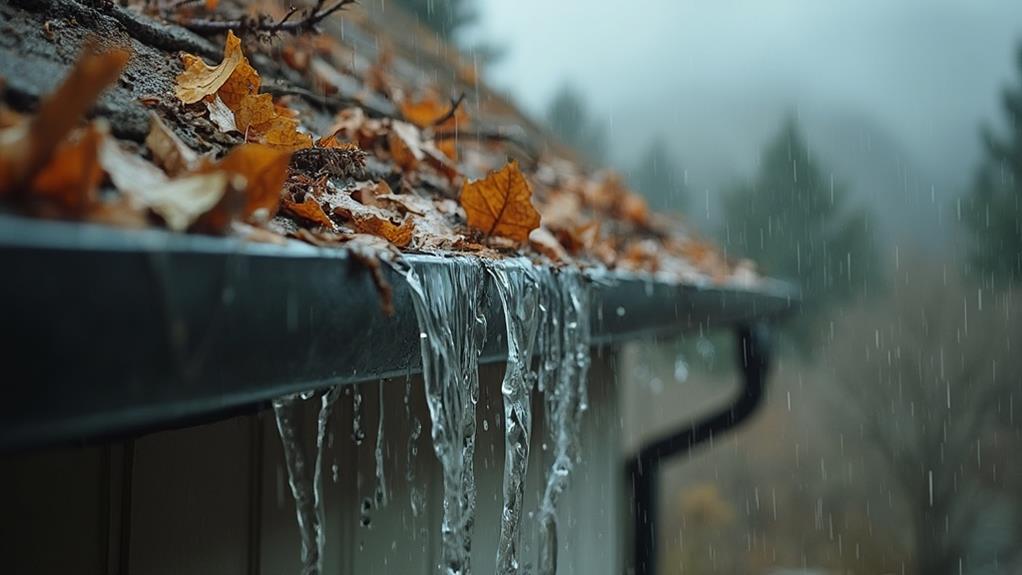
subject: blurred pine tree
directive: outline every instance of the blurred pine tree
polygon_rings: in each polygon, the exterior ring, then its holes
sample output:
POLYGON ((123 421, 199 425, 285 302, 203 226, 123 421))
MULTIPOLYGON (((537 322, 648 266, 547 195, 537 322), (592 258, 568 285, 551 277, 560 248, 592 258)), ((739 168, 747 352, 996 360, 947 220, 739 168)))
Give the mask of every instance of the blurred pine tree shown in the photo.
POLYGON ((973 243, 970 247, 971 271, 992 287, 1009 287, 1017 284, 1022 277, 1022 45, 1017 54, 1018 81, 1002 92, 1002 107, 1007 120, 1004 134, 998 134, 988 127, 981 129, 985 154, 977 170, 972 188, 964 201, 961 217, 973 236, 973 243))

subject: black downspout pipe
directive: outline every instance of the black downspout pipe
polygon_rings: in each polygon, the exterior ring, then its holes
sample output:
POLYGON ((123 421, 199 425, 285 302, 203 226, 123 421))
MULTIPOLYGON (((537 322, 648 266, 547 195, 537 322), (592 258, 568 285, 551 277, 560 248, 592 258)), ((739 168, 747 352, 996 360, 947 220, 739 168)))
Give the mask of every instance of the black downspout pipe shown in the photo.
POLYGON ((738 348, 737 358, 742 375, 742 386, 734 400, 725 408, 696 422, 686 425, 667 435, 648 443, 628 464, 628 478, 631 482, 633 501, 632 515, 633 527, 633 575, 654 575, 656 571, 657 503, 658 480, 661 463, 668 458, 688 454, 697 446, 738 425, 750 417, 762 403, 770 357, 768 334, 765 325, 740 326, 737 331, 738 348))

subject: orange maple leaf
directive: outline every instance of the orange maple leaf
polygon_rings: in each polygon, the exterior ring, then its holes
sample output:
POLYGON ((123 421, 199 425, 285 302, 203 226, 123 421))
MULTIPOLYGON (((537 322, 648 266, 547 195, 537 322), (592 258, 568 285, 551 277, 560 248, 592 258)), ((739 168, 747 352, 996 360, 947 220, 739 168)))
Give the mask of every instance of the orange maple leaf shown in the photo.
POLYGON ((521 243, 527 241, 530 231, 540 226, 540 215, 531 202, 532 189, 518 165, 517 161, 511 161, 499 170, 489 172, 485 178, 466 183, 462 190, 460 202, 466 213, 469 227, 489 237, 495 235, 511 239, 521 243))

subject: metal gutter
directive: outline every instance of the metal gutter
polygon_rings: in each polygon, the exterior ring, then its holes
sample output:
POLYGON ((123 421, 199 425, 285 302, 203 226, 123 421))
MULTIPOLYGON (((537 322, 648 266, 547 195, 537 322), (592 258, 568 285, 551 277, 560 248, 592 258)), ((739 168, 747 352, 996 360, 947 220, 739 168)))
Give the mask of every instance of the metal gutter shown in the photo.
MULTIPOLYGON (((123 230, 87 224, 33 220, 0 213, 0 376, 4 380, 5 401, 0 404, 0 452, 52 445, 87 442, 214 419, 230 413, 257 409, 276 396, 327 386, 404 376, 419 370, 418 330, 407 285, 396 271, 388 270, 396 315, 386 318, 368 272, 343 250, 318 248, 296 242, 285 246, 251 243, 236 239, 177 234, 156 230, 123 230)), ((755 290, 733 287, 676 285, 617 274, 604 274, 595 282, 592 320, 594 345, 606 345, 643 334, 675 332, 717 325, 735 325, 782 314, 792 307, 795 296, 786 284, 764 284, 755 290)), ((489 333, 481 361, 497 362, 505 359, 503 315, 494 296, 488 304, 489 333)), ((403 260, 423 274, 432 266, 467 265, 440 256, 408 255, 403 260)))

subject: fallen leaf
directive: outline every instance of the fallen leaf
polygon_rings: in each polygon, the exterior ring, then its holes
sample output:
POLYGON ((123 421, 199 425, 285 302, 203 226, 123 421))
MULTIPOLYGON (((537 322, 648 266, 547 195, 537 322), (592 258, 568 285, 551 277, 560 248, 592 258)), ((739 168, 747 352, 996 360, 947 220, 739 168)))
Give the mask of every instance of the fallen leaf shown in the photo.
POLYGON ((454 113, 440 124, 435 123, 450 112, 452 103, 444 101, 434 92, 430 92, 416 100, 408 99, 402 100, 399 106, 403 117, 410 122, 422 128, 433 127, 433 126, 454 129, 459 126, 464 127, 468 122, 468 115, 463 106, 458 106, 454 113))
POLYGON ((224 50, 224 58, 220 65, 213 67, 207 65, 200 58, 185 54, 186 69, 177 79, 177 95, 185 104, 205 99, 211 121, 224 132, 237 131, 245 135, 246 142, 255 142, 282 149, 295 150, 312 146, 312 137, 298 130, 299 123, 294 112, 283 105, 275 104, 271 94, 260 94, 261 78, 243 54, 240 39, 229 31, 224 50))
POLYGON ((197 102, 207 97, 215 94, 225 85, 242 62, 247 65, 247 60, 242 52, 241 41, 232 31, 228 31, 225 44, 223 60, 217 66, 209 66, 199 57, 189 54, 181 54, 185 70, 176 77, 175 96, 184 103, 189 104, 197 102))
POLYGON ((403 170, 412 170, 426 157, 422 149, 422 142, 417 128, 410 124, 398 121, 393 121, 388 137, 388 144, 394 162, 403 170))
POLYGON ((235 115, 233 111, 223 102, 219 96, 215 96, 212 100, 205 101, 211 122, 218 127, 221 131, 227 133, 232 132, 240 132, 236 124, 235 115))
POLYGON ((378 207, 382 207, 382 202, 378 197, 392 194, 392 191, 386 181, 381 181, 377 182, 361 182, 356 184, 352 192, 352 197, 364 205, 378 207))
POLYGON ((222 160, 213 166, 207 167, 204 172, 221 170, 244 178, 245 202, 241 216, 247 220, 262 211, 267 219, 275 214, 279 206, 282 189, 286 180, 291 153, 260 144, 243 144, 236 147, 222 160))
POLYGON ((321 204, 310 194, 306 194, 301 202, 297 202, 285 195, 282 201, 282 207, 283 211, 295 217, 328 229, 332 229, 335 227, 333 222, 323 210, 321 204))
POLYGON ((150 112, 150 130, 146 138, 145 142, 157 163, 167 174, 174 176, 193 169, 197 166, 199 157, 197 153, 186 145, 156 114, 150 112))
POLYGON ((159 168, 135 154, 123 150, 115 140, 108 138, 103 142, 99 161, 115 187, 142 207, 147 208, 161 217, 169 229, 176 231, 184 231, 215 207, 221 201, 228 189, 230 175, 223 171, 189 175, 173 179, 168 178, 159 168))
POLYGON ((463 186, 460 202, 466 213, 469 227, 488 237, 496 235, 514 240, 519 243, 526 242, 531 231, 539 226, 541 217, 531 203, 531 187, 519 168, 517 161, 511 161, 499 170, 489 172, 485 178, 468 182, 463 186))
POLYGON ((63 142, 52 155, 51 161, 36 174, 31 183, 31 190, 34 197, 42 198, 52 201, 69 212, 80 215, 97 200, 97 189, 103 178, 103 171, 99 161, 100 147, 105 136, 105 130, 93 123, 81 133, 80 137, 63 142))
POLYGON ((343 191, 330 194, 333 213, 350 222, 358 231, 384 238, 397 247, 405 247, 411 243, 415 229, 414 224, 411 217, 405 217, 400 224, 395 224, 393 220, 398 216, 386 209, 362 204, 351 196, 351 192, 343 191))
POLYGON ((167 181, 161 185, 144 191, 140 197, 143 204, 161 217, 169 229, 176 231, 183 231, 213 210, 224 197, 230 184, 230 175, 224 172, 219 171, 209 173, 195 174, 167 181))
POLYGON ((398 248, 408 247, 412 239, 414 231, 414 224, 411 218, 405 218, 400 225, 396 225, 388 219, 375 216, 371 214, 354 218, 353 222, 356 228, 361 232, 384 238, 398 248))
POLYGON ((557 262, 568 261, 568 254, 558 241, 556 237, 547 229, 540 227, 531 231, 529 235, 529 242, 531 246, 539 252, 557 262))
POLYGON ((97 52, 90 41, 67 77, 56 91, 41 103, 37 114, 30 122, 5 130, 0 137, 0 197, 15 190, 24 191, 27 183, 45 166, 50 163, 51 157, 108 85, 118 77, 129 58, 129 52, 119 49, 103 52, 97 52))
POLYGON ((268 94, 248 94, 240 99, 237 106, 230 106, 234 111, 235 125, 240 133, 247 134, 251 128, 274 120, 278 115, 273 103, 272 96, 268 94))
POLYGON ((252 127, 250 132, 255 134, 255 141, 280 150, 294 151, 312 147, 313 143, 311 135, 298 131, 298 121, 288 117, 278 116, 268 122, 252 127))

